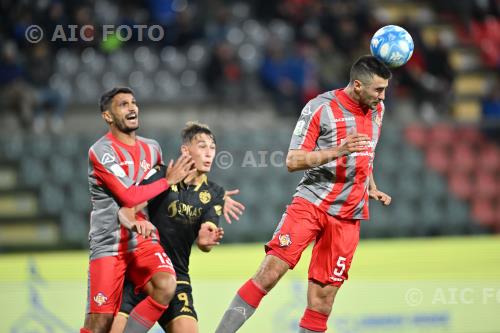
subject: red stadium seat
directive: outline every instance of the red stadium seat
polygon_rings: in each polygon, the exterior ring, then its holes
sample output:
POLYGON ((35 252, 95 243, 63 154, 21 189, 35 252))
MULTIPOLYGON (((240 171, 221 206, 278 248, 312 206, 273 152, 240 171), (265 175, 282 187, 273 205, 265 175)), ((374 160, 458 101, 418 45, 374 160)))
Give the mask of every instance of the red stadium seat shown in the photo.
POLYGON ((500 150, 495 144, 489 144, 481 149, 478 162, 479 164, 480 170, 490 171, 493 172, 498 172, 500 169, 500 150))
POLYGON ((470 144, 463 142, 462 143, 454 144, 452 148, 452 152, 451 161, 453 169, 457 169, 467 171, 471 171, 477 167, 477 154, 470 144))
POLYGON ((450 191, 456 195, 459 199, 467 200, 471 198, 474 190, 472 184, 473 186, 469 173, 465 172, 462 170, 451 170, 448 186, 450 191))
POLYGON ((491 201, 489 200, 484 200, 477 198, 472 203, 472 214, 474 219, 478 221, 481 225, 489 227, 493 227, 495 224, 496 216, 496 212, 491 201))
POLYGON ((477 129, 470 127, 464 127, 457 130, 457 138, 458 138, 463 142, 467 142, 470 144, 474 145, 479 143, 480 142, 484 139, 482 135, 477 129))
POLYGON ((474 197, 481 198, 487 200, 495 198, 500 194, 499 190, 498 185, 496 181, 494 173, 482 172, 479 171, 474 174, 476 174, 474 185, 474 197))
POLYGON ((413 125, 408 127, 405 129, 405 136, 408 141, 414 145, 419 148, 424 148, 426 143, 428 142, 428 129, 422 126, 417 125, 413 125))
POLYGON ((454 142, 456 138, 456 134, 454 129, 450 125, 444 124, 439 124, 431 128, 429 135, 427 138, 427 142, 432 143, 432 145, 435 145, 449 147, 454 142))
POLYGON ((450 162, 451 162, 449 153, 444 147, 440 146, 432 146, 427 150, 426 157, 426 162, 428 166, 442 174, 447 174, 451 166, 450 162))

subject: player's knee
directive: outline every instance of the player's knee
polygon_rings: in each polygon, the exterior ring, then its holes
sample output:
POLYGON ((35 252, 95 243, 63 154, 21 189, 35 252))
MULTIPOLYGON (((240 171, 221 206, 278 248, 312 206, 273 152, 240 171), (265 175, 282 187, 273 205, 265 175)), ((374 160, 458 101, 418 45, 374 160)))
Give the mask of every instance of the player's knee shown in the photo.
POLYGON ((328 302, 326 299, 318 298, 315 299, 313 298, 309 300, 309 303, 308 308, 315 311, 325 314, 330 314, 332 309, 333 303, 328 302))
POLYGON ((156 273, 151 280, 153 288, 153 293, 155 296, 155 300, 162 304, 167 305, 173 297, 175 293, 176 285, 176 278, 172 274, 166 273, 156 273))

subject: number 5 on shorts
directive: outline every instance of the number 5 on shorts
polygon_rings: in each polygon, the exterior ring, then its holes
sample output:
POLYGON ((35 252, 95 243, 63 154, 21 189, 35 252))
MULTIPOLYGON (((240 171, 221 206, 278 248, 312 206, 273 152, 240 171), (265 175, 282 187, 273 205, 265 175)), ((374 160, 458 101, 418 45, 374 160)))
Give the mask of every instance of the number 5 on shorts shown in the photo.
POLYGON ((346 267, 345 263, 346 259, 345 257, 339 256, 337 262, 336 266, 337 266, 334 270, 333 274, 338 277, 342 277, 343 274, 346 268, 346 267))

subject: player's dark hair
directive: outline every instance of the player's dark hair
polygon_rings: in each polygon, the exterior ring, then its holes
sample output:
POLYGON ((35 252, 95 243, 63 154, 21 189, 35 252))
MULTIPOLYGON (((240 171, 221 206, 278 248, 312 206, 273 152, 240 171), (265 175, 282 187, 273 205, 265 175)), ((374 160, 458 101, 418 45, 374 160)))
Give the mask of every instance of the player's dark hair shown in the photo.
POLYGON ((102 112, 106 111, 109 107, 114 96, 120 93, 123 93, 135 95, 132 89, 128 87, 115 87, 110 90, 105 92, 101 95, 99 103, 100 111, 102 112))
POLYGON ((358 80, 364 83, 372 79, 374 75, 376 75, 384 79, 389 79, 393 76, 390 70, 382 61, 375 57, 370 55, 363 55, 355 61, 351 68, 350 73, 350 83, 354 82, 354 80, 358 80))
POLYGON ((209 136, 213 141, 215 143, 216 143, 215 136, 207 125, 196 122, 191 121, 186 123, 186 125, 182 131, 181 135, 183 143, 185 144, 189 143, 199 134, 205 134, 209 136))

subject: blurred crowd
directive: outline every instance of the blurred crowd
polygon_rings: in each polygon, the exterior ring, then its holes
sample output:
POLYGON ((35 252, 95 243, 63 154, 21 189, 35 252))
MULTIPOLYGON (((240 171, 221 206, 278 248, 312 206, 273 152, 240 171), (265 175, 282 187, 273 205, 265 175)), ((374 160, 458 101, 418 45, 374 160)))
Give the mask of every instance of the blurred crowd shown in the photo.
MULTIPOLYGON (((347 84, 350 64, 360 55, 369 53, 369 40, 373 33, 384 24, 376 10, 374 1, 298 0, 219 1, 159 0, 126 1, 88 0, 74 2, 57 0, 2 0, 0 4, 2 19, 0 23, 0 101, 2 108, 11 110, 16 114, 24 128, 40 132, 49 129, 60 132, 68 103, 73 103, 56 88, 51 79, 57 70, 54 63, 55 54, 66 47, 81 52, 90 47, 107 56, 120 49, 134 48, 145 45, 159 52, 166 47, 185 49, 194 43, 201 42, 209 48, 209 58, 197 74, 203 79, 209 101, 223 104, 252 102, 248 96, 249 81, 254 80, 279 114, 296 116, 306 101, 320 92, 340 87, 347 84), (90 36, 102 36, 102 27, 109 24, 130 26, 139 25, 160 25, 166 32, 161 42, 135 36, 124 42, 112 36, 106 40, 90 36), (45 39, 38 43, 28 43, 25 32, 33 23, 41 27, 45 37, 52 36, 58 27, 63 26, 65 35, 71 36, 70 26, 89 27, 78 31, 86 37, 70 41, 45 39), (242 41, 249 36, 253 43, 242 45, 242 41)), ((423 43, 421 36, 421 26, 409 19, 399 23, 409 31, 415 40, 415 52, 410 62, 395 72, 395 89, 389 94, 404 96, 414 100, 416 107, 432 117, 445 115, 452 97, 451 88, 454 76, 450 65, 447 43, 439 38, 423 43)), ((437 10, 470 23, 465 29, 473 29, 474 22, 491 18, 499 19, 498 1, 478 0, 461 0, 452 2, 433 2, 437 10)), ((488 113, 498 114, 498 89, 492 89, 492 95, 484 102, 488 113)), ((490 62, 491 68, 500 69, 499 63, 490 62)))

